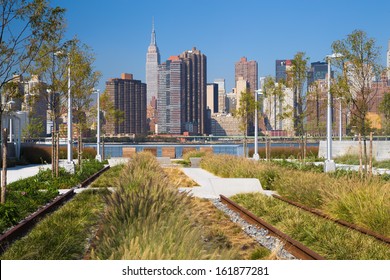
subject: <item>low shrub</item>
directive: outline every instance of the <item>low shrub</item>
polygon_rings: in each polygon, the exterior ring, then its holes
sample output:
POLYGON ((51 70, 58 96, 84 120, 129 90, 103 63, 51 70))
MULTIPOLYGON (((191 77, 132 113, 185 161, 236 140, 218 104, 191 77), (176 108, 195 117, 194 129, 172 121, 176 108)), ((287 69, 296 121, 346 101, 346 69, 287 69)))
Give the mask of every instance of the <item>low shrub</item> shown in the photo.
MULTIPOLYGON (((33 164, 51 163, 51 146, 31 145, 33 146, 26 146, 21 148, 21 157, 27 162, 33 164)), ((82 155, 84 159, 94 159, 96 156, 96 149, 89 147, 85 147, 83 150, 82 155)), ((67 147, 62 146, 60 147, 59 156, 61 160, 67 158, 67 147)), ((73 147, 73 159, 77 159, 78 155, 77 148, 73 147)))

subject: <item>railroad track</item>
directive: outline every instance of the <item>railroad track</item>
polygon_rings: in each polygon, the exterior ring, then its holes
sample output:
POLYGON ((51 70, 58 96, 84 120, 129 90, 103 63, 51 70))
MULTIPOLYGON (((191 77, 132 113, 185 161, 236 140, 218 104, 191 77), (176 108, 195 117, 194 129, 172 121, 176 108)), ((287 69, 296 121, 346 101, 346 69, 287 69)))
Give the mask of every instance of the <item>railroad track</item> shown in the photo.
POLYGON ((222 195, 220 195, 221 202, 225 204, 229 208, 234 211, 238 212, 243 219, 250 223, 262 228, 264 228, 269 231, 269 235, 276 237, 285 243, 284 249, 289 252, 294 256, 299 259, 306 260, 324 260, 325 258, 320 255, 312 250, 301 243, 293 239, 270 224, 266 222, 260 218, 256 216, 248 210, 239 205, 228 198, 222 195))
POLYGON ((278 195, 272 194, 273 197, 306 211, 317 216, 327 219, 350 229, 354 230, 372 237, 389 245, 390 245, 390 238, 379 234, 373 231, 356 225, 345 221, 340 219, 336 219, 320 211, 321 210, 311 208, 278 195))
POLYGON ((72 188, 68 191, 58 196, 52 201, 36 211, 23 220, 0 236, 0 254, 2 254, 13 242, 27 234, 33 226, 43 218, 43 217, 59 208, 62 205, 71 199, 75 194, 75 190, 81 188, 85 188, 95 180, 103 173, 108 170, 111 166, 106 166, 91 176, 75 187, 72 188))

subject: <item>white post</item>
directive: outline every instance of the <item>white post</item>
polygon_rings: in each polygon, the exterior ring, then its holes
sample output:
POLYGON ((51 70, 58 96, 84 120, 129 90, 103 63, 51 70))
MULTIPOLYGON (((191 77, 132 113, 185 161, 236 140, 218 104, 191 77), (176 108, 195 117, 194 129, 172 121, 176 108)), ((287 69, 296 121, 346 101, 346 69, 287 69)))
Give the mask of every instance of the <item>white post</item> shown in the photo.
POLYGON ((96 90, 97 94, 97 150, 96 161, 97 159, 100 163, 102 159, 102 157, 101 159, 100 146, 100 91, 98 90, 96 90))
POLYGON ((331 172, 335 171, 335 164, 333 160, 332 159, 332 121, 331 100, 331 91, 330 93, 331 87, 331 56, 327 56, 328 68, 328 83, 327 104, 327 156, 324 165, 324 172, 331 172))
POLYGON ((259 160, 258 147, 258 103, 258 90, 255 90, 255 107, 256 105, 255 112, 255 127, 254 144, 254 150, 253 159, 255 160, 259 160))

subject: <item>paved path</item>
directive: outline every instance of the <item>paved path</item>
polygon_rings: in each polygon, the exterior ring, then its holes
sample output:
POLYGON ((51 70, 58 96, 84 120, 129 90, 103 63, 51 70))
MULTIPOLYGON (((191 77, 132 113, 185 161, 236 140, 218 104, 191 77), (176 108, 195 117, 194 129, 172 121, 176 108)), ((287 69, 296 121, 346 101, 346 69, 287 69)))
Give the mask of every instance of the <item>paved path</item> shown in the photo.
POLYGON ((232 196, 239 193, 260 192, 268 195, 269 193, 263 190, 260 183, 258 179, 250 178, 221 178, 212 174, 207 171, 200 168, 182 168, 181 170, 189 177, 193 180, 199 184, 199 187, 187 188, 179 188, 180 191, 186 192, 194 196, 204 198, 212 199, 219 198, 219 195, 222 194, 228 197, 232 196))
POLYGON ((30 165, 26 165, 7 168, 7 183, 11 183, 15 181, 29 177, 36 175, 39 171, 41 169, 51 169, 51 165, 45 164, 32 164, 30 165))

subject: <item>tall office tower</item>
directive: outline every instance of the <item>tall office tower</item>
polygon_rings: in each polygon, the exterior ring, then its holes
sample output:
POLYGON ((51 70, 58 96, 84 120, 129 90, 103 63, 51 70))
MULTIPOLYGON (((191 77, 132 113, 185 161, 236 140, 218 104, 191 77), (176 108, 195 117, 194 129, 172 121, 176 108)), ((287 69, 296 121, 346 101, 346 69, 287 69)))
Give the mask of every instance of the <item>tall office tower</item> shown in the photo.
POLYGON ((210 134, 207 130, 208 125, 206 123, 207 118, 206 109, 206 97, 207 75, 207 57, 194 47, 193 49, 182 53, 179 57, 183 61, 186 81, 184 85, 185 89, 185 97, 182 104, 184 111, 185 130, 191 134, 210 134))
POLYGON ((211 83, 207 84, 207 100, 206 105, 211 111, 211 113, 218 113, 219 106, 218 103, 218 93, 219 89, 218 88, 218 84, 214 83, 211 83))
POLYGON ((156 43, 156 36, 154 26, 154 22, 153 20, 151 38, 151 42, 148 48, 146 59, 146 73, 147 95, 147 105, 149 105, 151 100, 153 96, 157 97, 158 87, 158 66, 160 63, 160 55, 159 50, 156 43))
POLYGON ((328 72, 328 64, 325 62, 312 62, 311 65, 310 69, 308 72, 307 85, 308 87, 318 80, 325 80, 328 72))
POLYGON ((223 113, 224 113, 227 111, 226 106, 226 98, 227 100, 225 85, 225 79, 221 78, 217 79, 215 79, 213 83, 218 84, 218 112, 223 113))
POLYGON ((120 110, 123 114, 123 121, 117 119, 106 123, 106 128, 107 133, 114 135, 121 135, 127 134, 144 135, 147 133, 146 104, 146 84, 138 80, 134 80, 132 74, 123 73, 120 78, 109 79, 106 83, 106 90, 108 93, 111 101, 114 105, 115 109, 120 110))
POLYGON ((157 133, 162 133, 181 134, 184 129, 184 106, 182 106, 184 98, 184 85, 185 81, 184 72, 184 65, 182 61, 179 57, 171 56, 167 61, 159 65, 159 82, 157 102, 158 113, 157 124, 158 124, 157 133))
POLYGON ((236 95, 236 110, 238 110, 240 106, 241 98, 242 93, 248 92, 246 91, 251 89, 249 87, 249 82, 245 79, 242 77, 238 77, 236 81, 236 89, 235 87, 236 95))
POLYGON ((290 70, 292 65, 292 61, 290 60, 276 60, 276 68, 275 66, 276 71, 275 78, 276 78, 276 82, 280 82, 282 80, 286 81, 287 79, 287 74, 289 70, 290 70))
POLYGON ((250 92, 253 92, 258 89, 258 66, 257 62, 253 60, 248 62, 246 57, 242 57, 239 61, 235 63, 235 81, 238 81, 239 77, 241 77, 248 82, 248 88, 250 92))

